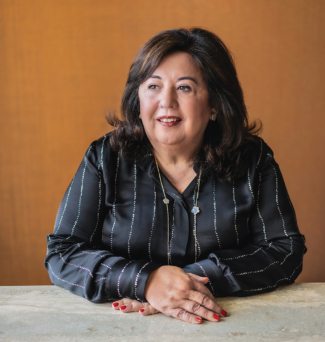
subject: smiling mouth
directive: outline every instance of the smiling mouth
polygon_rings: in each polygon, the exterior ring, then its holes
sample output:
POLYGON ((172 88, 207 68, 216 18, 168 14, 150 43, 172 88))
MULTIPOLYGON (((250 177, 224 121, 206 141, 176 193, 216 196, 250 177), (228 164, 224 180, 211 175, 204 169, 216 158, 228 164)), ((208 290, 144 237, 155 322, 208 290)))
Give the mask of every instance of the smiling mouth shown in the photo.
POLYGON ((181 121, 181 119, 171 118, 166 119, 168 118, 161 118, 163 119, 158 119, 158 121, 163 122, 174 122, 181 121))

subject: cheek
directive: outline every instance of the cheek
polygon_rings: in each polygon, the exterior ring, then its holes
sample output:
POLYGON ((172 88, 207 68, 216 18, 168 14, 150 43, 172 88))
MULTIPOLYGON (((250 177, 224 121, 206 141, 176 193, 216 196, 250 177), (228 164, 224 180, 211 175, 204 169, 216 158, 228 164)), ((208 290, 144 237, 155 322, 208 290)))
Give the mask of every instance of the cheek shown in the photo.
POLYGON ((145 114, 143 115, 148 115, 152 114, 156 110, 157 106, 156 102, 153 99, 147 98, 143 99, 140 99, 140 107, 141 113, 145 114))
POLYGON ((184 108, 193 121, 194 120, 200 119, 200 121, 205 121, 209 120, 211 112, 211 111, 208 104, 204 101, 191 101, 184 104, 184 108))
POLYGON ((140 108, 141 108, 143 114, 149 114, 152 110, 152 104, 151 104, 148 102, 143 102, 140 104, 140 108))

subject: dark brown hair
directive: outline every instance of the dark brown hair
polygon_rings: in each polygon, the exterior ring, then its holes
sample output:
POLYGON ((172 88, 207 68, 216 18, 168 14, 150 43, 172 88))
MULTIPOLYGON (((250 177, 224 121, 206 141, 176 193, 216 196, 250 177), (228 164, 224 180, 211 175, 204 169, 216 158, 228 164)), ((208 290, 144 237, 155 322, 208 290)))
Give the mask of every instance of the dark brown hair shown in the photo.
POLYGON ((247 111, 244 101, 243 94, 237 75, 233 60, 230 52, 220 38, 213 33, 201 28, 194 27, 187 29, 183 28, 168 30, 158 33, 142 46, 131 65, 121 103, 121 110, 122 120, 118 119, 114 113, 108 113, 106 117, 109 124, 116 128, 110 139, 112 149, 120 152, 123 158, 130 161, 142 158, 151 151, 151 145, 139 118, 140 106, 138 95, 139 85, 149 78, 164 57, 174 52, 181 51, 190 54, 200 69, 202 73, 208 89, 210 105, 217 110, 217 121, 209 121, 205 131, 203 145, 201 149, 194 160, 193 167, 196 173, 202 166, 202 178, 212 174, 221 180, 230 182, 235 179, 243 176, 247 171, 251 152, 260 141, 257 135, 261 132, 262 124, 259 120, 259 126, 254 122, 249 126, 247 111))

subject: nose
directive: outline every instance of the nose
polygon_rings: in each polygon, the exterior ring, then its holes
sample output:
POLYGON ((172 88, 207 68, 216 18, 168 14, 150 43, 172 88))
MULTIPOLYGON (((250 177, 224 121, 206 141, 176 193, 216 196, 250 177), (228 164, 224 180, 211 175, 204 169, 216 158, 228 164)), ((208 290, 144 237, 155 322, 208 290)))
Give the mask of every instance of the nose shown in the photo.
POLYGON ((176 90, 171 87, 165 87, 161 93, 160 103, 160 107, 163 108, 170 108, 174 109, 176 108, 178 104, 177 99, 176 90))

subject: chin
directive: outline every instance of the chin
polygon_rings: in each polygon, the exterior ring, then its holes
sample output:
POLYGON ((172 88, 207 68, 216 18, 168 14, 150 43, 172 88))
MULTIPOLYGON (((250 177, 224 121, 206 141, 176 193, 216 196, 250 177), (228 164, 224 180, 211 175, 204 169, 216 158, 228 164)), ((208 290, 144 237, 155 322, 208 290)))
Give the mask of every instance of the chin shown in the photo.
POLYGON ((157 139, 157 140, 159 143, 164 145, 169 146, 177 145, 181 144, 183 140, 178 138, 176 140, 175 137, 169 137, 171 138, 157 139))

